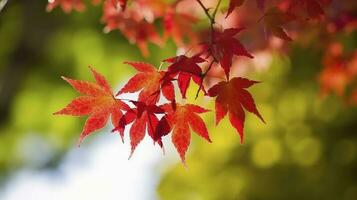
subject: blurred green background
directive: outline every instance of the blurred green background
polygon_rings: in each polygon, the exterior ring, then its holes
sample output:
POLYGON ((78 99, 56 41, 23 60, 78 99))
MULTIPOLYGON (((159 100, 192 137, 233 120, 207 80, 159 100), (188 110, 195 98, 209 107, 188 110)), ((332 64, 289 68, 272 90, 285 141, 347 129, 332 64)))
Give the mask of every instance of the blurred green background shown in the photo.
MULTIPOLYGON (((124 61, 137 60, 148 61, 159 64, 162 58, 171 54, 174 45, 168 44, 167 53, 155 54, 148 60, 142 57, 137 47, 132 45, 116 31, 105 35, 102 30, 104 26, 100 23, 101 13, 101 6, 88 6, 86 12, 66 14, 59 8, 50 13, 45 12, 47 1, 21 2, 10 1, 0 14, 0 70, 1 74, 0 89, 0 122, 1 126, 0 143, 0 172, 2 176, 25 165, 32 164, 39 166, 51 166, 57 162, 65 151, 76 142, 84 120, 68 117, 56 117, 51 114, 63 107, 78 94, 59 77, 65 76, 77 79, 93 81, 88 66, 92 66, 105 76, 114 87, 135 73, 133 69, 123 64, 124 61), (28 135, 36 135, 52 149, 54 153, 44 164, 32 163, 32 159, 26 160, 21 153, 28 135)), ((150 45, 151 50, 157 52, 158 48, 150 45)))
MULTIPOLYGON (((216 128, 214 124, 214 113, 205 114, 204 118, 208 125, 213 143, 209 144, 194 135, 187 157, 187 170, 182 166, 177 155, 175 163, 165 162, 165 155, 153 171, 160 173, 157 189, 157 198, 168 200, 217 200, 310 199, 357 200, 357 107, 346 106, 341 99, 332 95, 324 99, 319 98, 317 74, 321 69, 321 57, 324 49, 315 48, 311 46, 294 45, 287 56, 271 51, 271 64, 265 72, 248 74, 249 78, 264 82, 255 86, 250 90, 255 97, 257 106, 267 122, 266 126, 249 113, 246 124, 244 145, 239 144, 239 137, 225 118, 216 128)), ((67 151, 74 149, 85 118, 55 117, 51 114, 65 105, 77 95, 59 76, 63 75, 84 80, 93 80, 87 66, 93 66, 106 77, 113 86, 123 84, 135 71, 121 63, 127 60, 146 61, 158 65, 162 59, 175 54, 175 48, 171 41, 161 50, 153 45, 149 47, 153 54, 147 59, 142 57, 137 47, 131 44, 116 31, 108 34, 103 34, 101 20, 101 6, 88 6, 86 12, 65 14, 59 8, 50 13, 45 12, 46 1, 10 1, 0 15, 0 187, 6 184, 10 176, 21 169, 45 170, 56 168, 67 151)), ((356 32, 342 38, 353 48, 357 47, 356 32)), ((213 101, 201 98, 193 102, 213 108, 213 101)), ((196 88, 191 88, 188 96, 194 96, 196 88)), ((86 141, 96 140, 95 135, 86 141)))

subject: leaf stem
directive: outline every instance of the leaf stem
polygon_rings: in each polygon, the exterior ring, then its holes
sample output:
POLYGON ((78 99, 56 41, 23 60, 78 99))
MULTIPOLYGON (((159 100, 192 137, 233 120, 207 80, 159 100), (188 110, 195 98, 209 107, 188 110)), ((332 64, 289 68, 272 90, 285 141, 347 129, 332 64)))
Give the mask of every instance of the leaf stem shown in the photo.
POLYGON ((202 89, 203 83, 204 76, 205 78, 207 74, 210 70, 215 62, 215 60, 212 60, 209 66, 205 72, 201 75, 201 81, 199 87, 199 88, 196 93, 195 99, 197 99, 199 94, 199 91, 202 89))
POLYGON ((115 98, 115 100, 128 101, 130 102, 134 100, 122 98, 115 98))

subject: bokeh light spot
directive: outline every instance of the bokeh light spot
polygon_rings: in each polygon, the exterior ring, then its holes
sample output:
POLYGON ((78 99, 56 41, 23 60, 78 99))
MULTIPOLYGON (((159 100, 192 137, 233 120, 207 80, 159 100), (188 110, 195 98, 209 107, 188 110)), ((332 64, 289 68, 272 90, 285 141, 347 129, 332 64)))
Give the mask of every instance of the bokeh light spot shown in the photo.
POLYGON ((302 166, 306 167, 311 166, 317 162, 319 160, 321 156, 322 146, 320 141, 314 138, 310 137, 307 137, 297 142, 295 145, 293 149, 293 156, 296 162, 301 166, 302 166))
POLYGON ((281 158, 282 151, 280 143, 275 139, 263 139, 254 144, 251 154, 252 160, 254 164, 258 167, 265 168, 271 167, 272 166, 280 160, 281 158))

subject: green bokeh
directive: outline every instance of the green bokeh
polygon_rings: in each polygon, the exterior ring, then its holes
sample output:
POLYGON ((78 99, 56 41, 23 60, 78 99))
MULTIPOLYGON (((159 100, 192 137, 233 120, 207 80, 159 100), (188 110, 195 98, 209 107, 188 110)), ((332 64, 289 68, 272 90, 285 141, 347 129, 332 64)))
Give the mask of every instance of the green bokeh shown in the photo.
POLYGON ((100 21, 102 11, 100 6, 88 6, 86 12, 65 14, 61 9, 56 9, 49 13, 45 11, 47 1, 35 1, 23 2, 9 1, 5 8, 0 14, 0 88, 1 92, 0 129, 0 182, 17 170, 30 167, 35 169, 50 168, 56 167, 65 153, 70 149, 75 148, 85 118, 79 118, 63 116, 52 116, 54 112, 62 108, 78 95, 71 86, 61 79, 61 76, 90 81, 94 81, 88 66, 91 66, 106 77, 116 92, 121 84, 132 75, 137 72, 128 65, 123 64, 124 61, 146 61, 159 66, 162 59, 174 53, 174 45, 170 40, 163 51, 159 51, 159 47, 149 44, 149 48, 154 54, 148 58, 143 58, 138 48, 129 43, 117 30, 107 34, 103 32, 104 24, 100 21), (39 145, 38 152, 26 153, 32 145, 39 145), (43 146, 47 152, 42 152, 41 146, 43 146), (42 156, 41 161, 36 158, 42 156))
MULTIPOLYGON (((213 114, 207 114, 212 144, 207 143, 197 136, 193 136, 194 141, 188 152, 187 170, 179 163, 165 168, 158 189, 158 193, 161 199, 170 200, 248 200, 325 199, 336 199, 351 200, 357 198, 357 136, 357 113, 356 107, 348 107, 339 99, 334 96, 323 99, 319 97, 316 76, 316 72, 320 67, 319 60, 320 56, 315 55, 303 60, 299 60, 307 50, 296 45, 290 55, 290 58, 273 53, 273 59, 268 72, 248 74, 247 77, 264 82, 253 86, 250 90, 255 97, 257 106, 267 123, 263 124, 259 119, 252 114, 248 114, 245 126, 245 139, 244 144, 240 144, 238 134, 231 126, 227 117, 215 128, 213 124, 213 114), (312 65, 316 69, 309 69, 312 65)), ((206 100, 201 99, 200 104, 206 100)), ((213 105, 209 107, 214 111, 213 105)), ((190 90, 193 95, 195 90, 190 90)))

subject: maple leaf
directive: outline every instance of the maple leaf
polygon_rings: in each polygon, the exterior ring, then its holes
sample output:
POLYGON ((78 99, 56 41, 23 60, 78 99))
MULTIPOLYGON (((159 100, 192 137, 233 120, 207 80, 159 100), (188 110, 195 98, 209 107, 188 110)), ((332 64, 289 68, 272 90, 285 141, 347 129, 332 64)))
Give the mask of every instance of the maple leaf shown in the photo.
MULTIPOLYGON (((114 8, 118 10, 119 8, 123 11, 125 10, 127 3, 128 0, 105 0, 106 5, 107 4, 111 4, 114 8)), ((95 5, 100 3, 102 1, 100 0, 92 0, 93 4, 95 4, 95 5)))
POLYGON ((236 7, 238 7, 242 6, 245 0, 230 0, 229 7, 227 13, 226 18, 231 14, 236 7))
POLYGON ((122 10, 125 10, 127 4, 127 0, 111 0, 113 4, 116 4, 120 6, 122 10))
POLYGON ((68 13, 72 11, 73 9, 77 11, 83 11, 85 8, 85 6, 82 0, 51 0, 53 1, 49 1, 49 2, 47 5, 46 9, 49 13, 51 11, 56 7, 60 5, 64 12, 68 13))
POLYGON ((191 104, 187 104, 183 105, 177 104, 173 107, 172 104, 165 104, 161 107, 168 113, 160 121, 157 130, 156 139, 160 139, 164 136, 168 134, 172 129, 172 141, 180 156, 183 163, 185 163, 185 155, 188 148, 190 144, 191 136, 190 127, 197 134, 205 139, 209 142, 211 142, 206 126, 204 122, 198 114, 210 111, 199 106, 191 104))
POLYGON ((142 54, 146 57, 150 54, 149 53, 147 46, 147 42, 149 41, 159 46, 162 46, 163 42, 156 30, 154 25, 144 20, 139 21, 126 19, 124 23, 126 24, 123 26, 119 26, 119 28, 124 35, 133 43, 136 43, 140 50, 142 54))
POLYGON ((327 46, 323 60, 323 64, 324 68, 319 75, 319 79, 321 90, 321 95, 325 96, 331 92, 334 92, 337 96, 343 97, 346 89, 348 85, 352 82, 354 78, 357 74, 357 49, 353 54, 348 54, 344 52, 343 47, 340 43, 333 42, 327 46))
POLYGON ((322 6, 326 6, 326 5, 330 4, 331 0, 290 0, 286 3, 290 4, 289 7, 289 11, 291 11, 293 12, 297 10, 298 11, 304 11, 307 13, 308 17, 315 19, 321 19, 324 15, 325 14, 323 9, 322 6))
POLYGON ((77 116, 90 115, 86 121, 82 132, 80 136, 79 145, 85 137, 95 131, 99 129, 104 127, 108 120, 111 115, 112 125, 116 126, 122 116, 122 110, 126 110, 130 108, 126 104, 119 100, 114 98, 111 87, 103 76, 90 67, 90 69, 96 81, 96 83, 89 82, 85 81, 75 80, 64 77, 61 77, 67 82, 76 90, 83 95, 76 98, 64 108, 54 113, 56 115, 68 115, 77 116))
POLYGON ((103 8, 104 13, 102 19, 106 24, 105 28, 105 32, 109 32, 118 28, 124 36, 132 43, 136 44, 139 48, 141 52, 144 56, 148 56, 149 52, 147 47, 147 43, 151 42, 157 45, 162 46, 163 42, 156 30, 154 24, 150 23, 142 17, 142 15, 139 11, 131 9, 123 12, 118 9, 109 1, 105 1, 103 8))
POLYGON ((198 21, 194 16, 185 13, 181 13, 177 12, 173 9, 168 9, 166 14, 164 17, 164 31, 165 29, 164 36, 166 38, 170 36, 171 36, 177 46, 183 46, 184 44, 183 40, 185 35, 186 37, 190 39, 192 43, 196 40, 196 35, 192 30, 192 25, 198 21))
POLYGON ((112 131, 119 131, 120 135, 123 141, 125 127, 129 124, 133 123, 131 127, 129 132, 130 136, 131 148, 131 152, 130 157, 132 156, 137 146, 142 140, 145 136, 146 130, 151 138, 156 142, 163 148, 162 140, 156 136, 156 128, 159 121, 156 114, 163 114, 166 112, 161 108, 154 104, 146 104, 142 102, 136 101, 131 101, 136 107, 129 110, 125 113, 119 121, 118 126, 112 131))
POLYGON ((321 88, 321 94, 324 96, 328 94, 328 93, 332 91, 341 97, 343 96, 345 89, 347 85, 350 81, 351 80, 350 75, 347 68, 345 67, 343 63, 336 63, 333 65, 325 66, 325 67, 319 76, 319 80, 321 88))
POLYGON ((226 29, 222 32, 218 32, 216 31, 214 32, 213 43, 212 45, 208 44, 209 43, 204 44, 205 48, 208 49, 208 50, 211 55, 215 60, 219 60, 220 63, 222 68, 224 69, 227 79, 229 79, 230 67, 231 69, 233 55, 240 56, 245 56, 250 58, 254 57, 250 54, 248 52, 244 47, 239 41, 239 40, 233 37, 245 28, 228 28, 230 29, 226 29))
POLYGON ((351 32, 356 30, 357 28, 357 17, 354 17, 352 13, 353 12, 350 12, 346 11, 335 17, 331 19, 327 26, 328 27, 327 29, 329 32, 331 34, 343 31, 351 32))
POLYGON ((139 97, 138 101, 155 103, 159 100, 160 94, 160 88, 164 97, 171 101, 175 98, 174 87, 171 81, 170 77, 164 79, 165 71, 159 71, 153 66, 149 64, 141 62, 124 62, 130 65, 136 69, 139 73, 132 77, 117 94, 118 95, 125 93, 131 93, 135 92, 140 91, 139 97))
POLYGON ((320 4, 317 0, 305 0, 305 1, 307 12, 309 16, 309 17, 314 18, 321 18, 324 14, 324 12, 320 4))
POLYGON ((242 144, 244 137, 244 131, 245 113, 243 108, 248 111, 254 114, 258 117, 265 123, 265 122, 260 114, 257 109, 252 96, 246 89, 259 82, 254 81, 243 78, 234 78, 227 82, 220 82, 212 87, 208 91, 208 95, 212 97, 217 97, 215 101, 216 119, 216 125, 218 125, 221 120, 229 112, 229 119, 234 128, 236 129, 240 136, 241 142, 242 144))
POLYGON ((286 13, 278 9, 273 7, 274 8, 271 8, 266 12, 264 16, 265 30, 275 36, 284 40, 291 41, 293 40, 287 35, 287 34, 282 27, 284 25, 296 19, 294 15, 290 13, 286 13))
POLYGON ((174 76, 178 75, 177 82, 178 80, 178 85, 183 98, 186 98, 186 92, 190 82, 191 78, 196 84, 200 85, 200 88, 204 91, 205 91, 202 85, 202 70, 198 64, 206 61, 198 55, 192 56, 193 57, 188 57, 184 55, 181 55, 176 57, 170 58, 163 60, 166 62, 172 63, 172 64, 168 66, 168 69, 166 74, 165 77, 170 76, 174 76))
POLYGON ((334 63, 329 64, 331 65, 326 65, 322 71, 319 76, 320 88, 321 86, 321 92, 322 96, 326 96, 328 94, 332 91, 333 92, 339 96, 342 97, 344 94, 346 87, 351 80, 351 74, 350 74, 348 69, 343 61, 334 61, 334 63))
POLYGON ((142 13, 142 14, 146 20, 152 22, 157 18, 162 18, 165 14, 166 11, 169 7, 168 2, 165 0, 135 0, 135 3, 133 7, 142 13))
POLYGON ((256 0, 257 7, 262 11, 264 11, 265 5, 265 0, 256 0))

